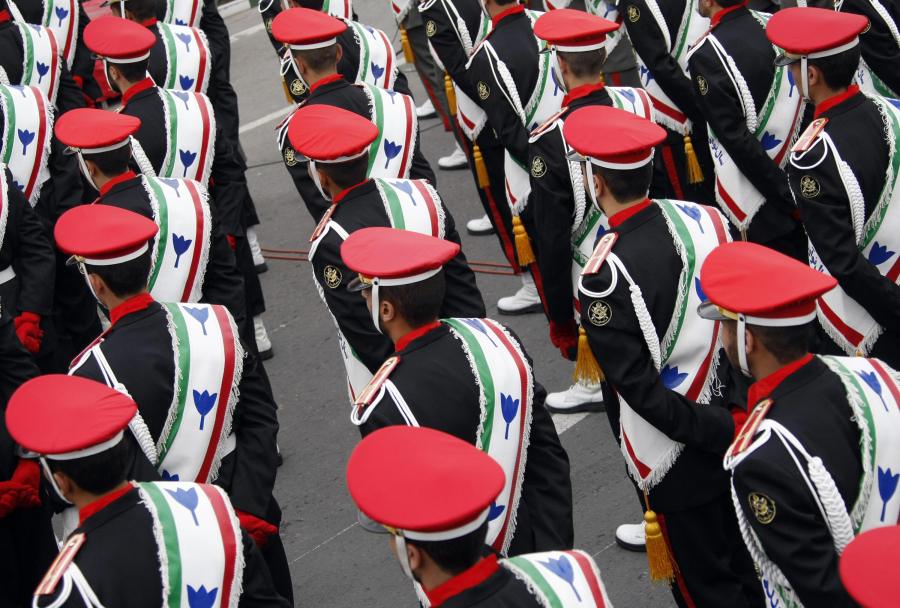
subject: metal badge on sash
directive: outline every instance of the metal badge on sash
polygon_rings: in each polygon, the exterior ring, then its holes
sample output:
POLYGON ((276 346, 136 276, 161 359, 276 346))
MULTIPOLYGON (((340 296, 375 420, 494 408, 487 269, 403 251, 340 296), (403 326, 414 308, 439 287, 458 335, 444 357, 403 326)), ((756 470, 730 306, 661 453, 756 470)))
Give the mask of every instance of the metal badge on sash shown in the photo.
POLYGON ((730 447, 726 455, 726 459, 735 457, 743 452, 752 442, 757 429, 774 403, 773 399, 767 398, 756 405, 750 414, 742 429, 730 447))
POLYGON ((324 232, 336 208, 336 204, 332 204, 323 216, 308 241, 311 243, 318 239, 324 232))
POLYGON ((602 236, 589 259, 583 268, 581 274, 584 276, 596 274, 599 271, 617 239, 618 235, 616 232, 608 232, 602 236))
POLYGON ((817 140, 819 135, 823 130, 828 122, 828 117, 823 117, 815 120, 808 126, 791 149, 791 153, 806 152, 817 140))
POLYGON ((359 411, 370 405, 386 380, 387 380, 392 372, 400 362, 400 356, 392 356, 385 360, 379 369, 354 402, 359 411))
POLYGON ((49 595, 53 593, 58 583, 86 540, 86 536, 83 532, 71 536, 59 553, 35 591, 35 595, 49 595))

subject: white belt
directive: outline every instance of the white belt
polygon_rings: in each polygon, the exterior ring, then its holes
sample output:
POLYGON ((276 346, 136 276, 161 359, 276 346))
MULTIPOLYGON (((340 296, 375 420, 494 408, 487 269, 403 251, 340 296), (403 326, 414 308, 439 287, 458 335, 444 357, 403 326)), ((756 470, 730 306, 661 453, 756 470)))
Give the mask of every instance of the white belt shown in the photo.
POLYGON ((0 271, 0 285, 4 284, 10 281, 16 277, 16 274, 13 267, 11 265, 6 268, 0 271))

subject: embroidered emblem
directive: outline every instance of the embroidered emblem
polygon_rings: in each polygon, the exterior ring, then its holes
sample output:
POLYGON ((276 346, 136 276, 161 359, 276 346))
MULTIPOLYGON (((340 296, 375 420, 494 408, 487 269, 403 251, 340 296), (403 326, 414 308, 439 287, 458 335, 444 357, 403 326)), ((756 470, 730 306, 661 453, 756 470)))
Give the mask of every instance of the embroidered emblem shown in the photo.
POLYGON ((640 18, 640 11, 637 7, 633 5, 629 5, 627 9, 627 14, 629 21, 633 23, 638 21, 640 18))
POLYGON ((817 197, 821 191, 820 185, 816 179, 809 175, 804 175, 800 181, 800 192, 803 197, 808 199, 817 197))
POLYGON ((436 33, 436 23, 432 20, 428 20, 426 23, 425 30, 426 36, 430 38, 436 33))
POLYGON ((483 81, 479 81, 477 84, 477 91, 478 95, 481 100, 485 100, 489 97, 490 93, 490 89, 487 84, 483 81))
POLYGON ((290 85, 290 90, 292 94, 296 96, 303 95, 307 90, 307 86, 299 79, 294 79, 290 85))
POLYGON ((751 510, 759 523, 766 525, 772 522, 776 515, 776 503, 769 497, 764 494, 757 492, 751 492, 748 496, 748 502, 751 510))
POLYGON ((588 318, 591 323, 596 326, 605 326, 611 319, 612 313, 611 309, 607 303, 601 300, 595 300, 590 305, 588 309, 588 318))
POLYGON ((547 166, 543 158, 539 156, 535 156, 532 161, 530 171, 532 176, 536 178, 540 178, 545 175, 547 170, 547 166))
POLYGON ((342 273, 338 268, 332 265, 329 265, 324 268, 323 275, 325 283, 329 288, 334 289, 340 285, 342 278, 342 273))
POLYGON ((707 95, 709 90, 708 82, 706 80, 702 75, 698 75, 696 78, 698 89, 701 95, 707 95))
POLYGON ((274 19, 270 18, 265 20, 265 25, 267 32, 271 33, 273 20, 274 19))
POLYGON ((295 151, 290 147, 286 147, 284 151, 284 161, 286 165, 290 167, 295 166, 298 162, 296 158, 295 151))

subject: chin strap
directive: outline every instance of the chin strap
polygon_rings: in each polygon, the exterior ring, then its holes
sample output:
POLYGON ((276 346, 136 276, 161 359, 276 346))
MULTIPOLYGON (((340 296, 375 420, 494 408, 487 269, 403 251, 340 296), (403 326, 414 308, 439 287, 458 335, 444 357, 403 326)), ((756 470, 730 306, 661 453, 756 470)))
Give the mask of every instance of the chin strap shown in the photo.
POLYGON ((45 458, 41 456, 38 460, 45 477, 56 496, 67 505, 72 505, 73 503, 66 499, 56 482, 45 458))
POLYGON ((380 302, 379 297, 379 287, 380 281, 375 277, 372 282, 371 293, 371 311, 370 309, 371 318, 376 329, 379 333, 383 333, 380 326, 379 319, 379 306, 380 302))
POLYGON ((810 98, 809 90, 808 73, 808 60, 806 56, 802 56, 800 60, 801 68, 801 96, 809 101, 810 98))
POLYGON ((411 580, 415 581, 410 565, 404 536, 401 533, 393 534, 393 539, 395 544, 398 560, 400 562, 401 568, 405 575, 411 580))
POLYGON ((739 364, 741 371, 745 376, 752 377, 749 367, 746 350, 746 320, 745 315, 739 313, 737 324, 737 345, 739 364))
POLYGON ((331 202, 332 200, 331 196, 325 192, 320 182, 318 173, 316 169, 315 162, 311 159, 309 159, 307 164, 308 172, 315 185, 322 196, 326 201, 331 202))
POLYGON ((594 206, 598 209, 600 209, 600 205, 598 199, 596 191, 591 161, 588 158, 585 162, 585 167, 588 195, 594 206))

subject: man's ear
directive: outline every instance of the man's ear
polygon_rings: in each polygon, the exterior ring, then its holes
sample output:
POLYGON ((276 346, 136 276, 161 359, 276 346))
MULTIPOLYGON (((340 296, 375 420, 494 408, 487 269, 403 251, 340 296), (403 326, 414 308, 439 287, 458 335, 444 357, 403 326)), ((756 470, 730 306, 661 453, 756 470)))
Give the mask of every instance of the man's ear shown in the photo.
POLYGON ((812 65, 807 65, 807 74, 808 82, 810 87, 820 84, 824 82, 822 71, 816 66, 812 65))
POLYGON ((340 44, 336 44, 336 48, 335 61, 336 64, 340 62, 343 56, 343 50, 341 45, 340 44))
POLYGON ((746 326, 744 329, 745 333, 745 346, 746 352, 748 356, 753 353, 758 349, 755 336, 746 326))
POLYGON ((381 298, 379 298, 379 314, 382 322, 390 322, 396 318, 396 309, 392 303, 381 298))
POLYGON ((606 186, 605 181, 601 175, 594 169, 592 172, 592 177, 594 181, 595 191, 598 201, 600 200, 605 193, 606 186))
POLYGON ((105 298, 109 293, 109 288, 103 279, 97 274, 91 273, 87 275, 87 279, 89 282, 95 296, 105 304, 105 298))
POLYGON ((68 476, 61 472, 57 471, 52 474, 53 479, 63 497, 70 501, 75 489, 75 485, 68 476))
POLYGON ((406 549, 411 571, 415 572, 420 569, 421 569, 425 562, 426 557, 424 552, 418 547, 409 543, 406 543, 406 549))

